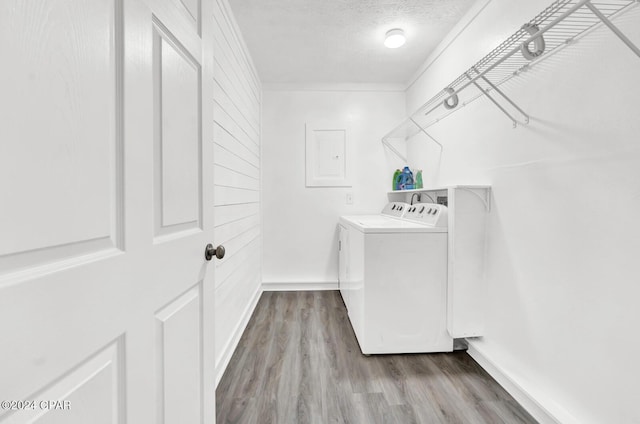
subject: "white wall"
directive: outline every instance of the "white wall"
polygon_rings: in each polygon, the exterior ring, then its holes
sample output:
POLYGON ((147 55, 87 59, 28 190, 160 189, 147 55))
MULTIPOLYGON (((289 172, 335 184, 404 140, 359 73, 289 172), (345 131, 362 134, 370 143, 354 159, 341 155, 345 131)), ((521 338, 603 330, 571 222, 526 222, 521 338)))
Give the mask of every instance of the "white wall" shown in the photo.
MULTIPOLYGON (((606 28, 601 28, 502 87, 531 117, 530 125, 513 130, 510 121, 488 101, 477 100, 429 129, 445 145, 441 160, 419 137, 409 143, 413 161, 429 169, 438 169, 435 184, 490 183, 494 189, 488 241, 487 272, 489 295, 486 336, 474 344, 474 349, 561 421, 568 423, 640 423, 640 391, 636 382, 640 372, 640 342, 636 336, 639 317, 640 282, 637 264, 640 251, 640 120, 638 116, 640 60, 606 28)), ((493 0, 407 92, 408 112, 415 109, 546 6, 549 1, 516 2, 493 0)), ((640 46, 640 7, 615 21, 636 44, 640 46)))
POLYGON ((382 149, 381 137, 405 116, 405 97, 403 91, 383 91, 375 87, 340 87, 335 90, 329 88, 291 89, 265 86, 263 97, 263 200, 264 226, 263 279, 266 288, 337 288, 337 245, 336 226, 339 215, 358 213, 377 213, 387 203, 386 191, 390 190, 393 170, 402 164, 398 163, 382 149), (348 122, 347 144, 351 143, 354 153, 346 164, 352 168, 354 178, 352 188, 305 188, 305 122, 319 121, 348 122), (346 193, 353 193, 353 205, 346 205, 346 193))
POLYGON ((215 30, 214 73, 214 107, 215 217, 215 243, 225 245, 226 255, 224 259, 216 262, 215 314, 216 318, 216 376, 219 381, 246 325, 260 294, 261 274, 260 179, 260 120, 261 84, 226 0, 217 0, 214 9, 215 30))

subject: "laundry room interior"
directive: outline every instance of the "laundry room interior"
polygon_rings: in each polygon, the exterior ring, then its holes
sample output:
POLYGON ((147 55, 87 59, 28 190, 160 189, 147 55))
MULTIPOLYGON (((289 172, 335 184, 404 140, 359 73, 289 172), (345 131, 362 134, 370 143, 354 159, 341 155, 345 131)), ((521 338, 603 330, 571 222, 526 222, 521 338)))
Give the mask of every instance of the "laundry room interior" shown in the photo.
POLYGON ((635 336, 640 319, 640 219, 640 0, 111 0, 89 1, 9 0, 0 6, 0 43, 7 61, 0 73, 3 94, 0 158, 0 331, 6 342, 0 353, 0 422, 131 423, 485 423, 640 424, 640 342, 635 336))
MULTIPOLYGON (((639 421, 636 359, 640 346, 632 335, 639 316, 634 303, 640 293, 634 261, 640 251, 639 227, 633 211, 640 206, 638 99, 640 95, 640 57, 603 24, 576 39, 569 40, 585 21, 593 21, 587 9, 567 18, 553 37, 565 37, 565 44, 506 80, 513 67, 502 70, 500 90, 529 117, 525 124, 524 115, 493 91, 488 93, 502 103, 497 107, 486 96, 462 105, 480 92, 461 93, 459 110, 446 116, 443 106, 424 117, 425 104, 548 6, 547 1, 513 2, 475 1, 419 68, 404 73, 411 76, 397 90, 392 84, 376 85, 363 73, 358 81, 333 81, 323 84, 292 83, 263 81, 262 130, 263 288, 283 290, 336 289, 338 284, 337 216, 375 213, 392 199, 392 172, 405 166, 422 171, 425 188, 487 185, 489 189, 482 273, 484 330, 482 337, 470 339, 472 355, 541 422, 586 423, 639 421), (322 120, 327 129, 347 129, 347 170, 353 178, 349 187, 308 187, 305 182, 305 126, 314 125, 322 120), (423 121, 397 129, 409 116, 423 121), (386 135, 399 156, 380 141, 386 135)), ((640 45, 640 12, 636 7, 615 19, 615 24, 635 45, 640 45)), ((406 16, 370 32, 381 40, 385 30, 401 23, 406 16)), ((392 262, 402 276, 403 261, 392 262)), ((407 27, 407 45, 412 41, 407 27)))

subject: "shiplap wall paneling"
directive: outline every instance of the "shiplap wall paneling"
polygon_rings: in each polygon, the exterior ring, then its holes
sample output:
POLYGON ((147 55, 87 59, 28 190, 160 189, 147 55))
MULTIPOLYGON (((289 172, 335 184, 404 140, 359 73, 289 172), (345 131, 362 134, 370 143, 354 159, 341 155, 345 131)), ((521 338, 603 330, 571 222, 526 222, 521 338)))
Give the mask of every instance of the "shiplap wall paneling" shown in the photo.
POLYGON ((261 239, 262 235, 260 211, 260 131, 261 87, 258 77, 226 1, 217 0, 214 9, 214 125, 215 214, 216 243, 226 246, 226 257, 216 263, 216 369, 218 382, 221 377, 251 312, 261 286, 261 239))

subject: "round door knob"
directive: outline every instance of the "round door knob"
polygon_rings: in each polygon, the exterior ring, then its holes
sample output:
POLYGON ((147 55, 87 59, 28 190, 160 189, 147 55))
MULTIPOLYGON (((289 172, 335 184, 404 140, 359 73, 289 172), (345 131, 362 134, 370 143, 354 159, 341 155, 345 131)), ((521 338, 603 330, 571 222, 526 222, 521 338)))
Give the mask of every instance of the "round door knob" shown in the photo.
POLYGON ((216 258, 220 259, 224 258, 225 254, 225 250, 224 246, 220 245, 214 248, 212 244, 207 244, 206 248, 205 249, 205 258, 208 262, 209 261, 215 256, 216 258))

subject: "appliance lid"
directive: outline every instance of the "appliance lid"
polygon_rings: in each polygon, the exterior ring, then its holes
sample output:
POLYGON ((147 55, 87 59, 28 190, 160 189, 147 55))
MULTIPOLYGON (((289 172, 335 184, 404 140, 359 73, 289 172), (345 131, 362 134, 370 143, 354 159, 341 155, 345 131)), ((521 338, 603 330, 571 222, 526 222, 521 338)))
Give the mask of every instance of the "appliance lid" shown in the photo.
POLYGON ((421 233, 440 232, 447 232, 447 227, 436 227, 390 217, 381 215, 354 215, 350 216, 340 216, 340 222, 344 225, 350 225, 362 232, 367 233, 402 233, 417 232, 421 233))

